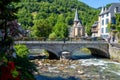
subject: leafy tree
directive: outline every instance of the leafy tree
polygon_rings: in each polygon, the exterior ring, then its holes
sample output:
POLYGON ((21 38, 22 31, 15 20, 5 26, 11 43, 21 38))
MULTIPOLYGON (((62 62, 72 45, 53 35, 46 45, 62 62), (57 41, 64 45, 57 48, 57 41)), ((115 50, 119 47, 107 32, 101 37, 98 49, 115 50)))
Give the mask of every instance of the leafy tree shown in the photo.
POLYGON ((47 19, 47 21, 52 25, 50 26, 55 26, 55 25, 57 21, 57 15, 53 13, 51 14, 50 15, 47 19))
POLYGON ((33 31, 32 30, 32 35, 38 37, 46 37, 47 38, 51 32, 51 27, 50 23, 46 20, 40 19, 42 20, 36 20, 34 21, 34 25, 32 29, 33 31))
POLYGON ((29 51, 27 47, 25 46, 27 45, 15 45, 15 49, 17 54, 17 58, 14 59, 14 60, 17 65, 17 67, 18 65, 20 69, 22 74, 21 73, 21 78, 20 79, 22 80, 27 79, 31 80, 35 80, 34 77, 34 75, 30 72, 32 72, 36 71, 35 64, 29 61, 28 57, 29 51), (28 69, 29 69, 29 70, 28 71, 28 69))
POLYGON ((16 19, 17 19, 16 12, 17 14, 17 8, 15 8, 13 4, 15 4, 15 2, 19 2, 21 0, 1 0, 0 3, 0 29, 2 36, 2 40, 0 42, 0 80, 26 80, 26 79, 30 80, 34 80, 34 77, 32 73, 33 72, 33 68, 31 68, 31 65, 26 66, 28 65, 26 64, 32 64, 28 61, 30 60, 26 60, 27 58, 23 60, 22 58, 17 58, 19 57, 14 58, 12 55, 14 51, 13 44, 13 38, 20 32, 16 32, 19 31, 19 26, 16 19), (23 65, 25 66, 21 66, 20 62, 21 63, 25 64, 23 65), (26 77, 21 77, 24 75, 26 77), (17 62, 18 60, 19 62, 18 64, 17 62), (27 63, 24 63, 25 62, 27 63))
POLYGON ((43 12, 40 12, 36 15, 35 20, 43 19, 46 19, 47 17, 47 13, 43 12))
POLYGON ((56 36, 55 32, 54 32, 50 34, 49 37, 50 40, 55 40, 57 38, 57 34, 56 36))
MULTIPOLYGON (((29 25, 31 27, 36 26, 35 22, 33 21, 37 20, 44 19, 48 21, 48 22, 51 26, 52 27, 51 30, 53 30, 53 26, 55 26, 58 22, 62 22, 66 23, 67 26, 72 26, 73 24, 74 14, 77 7, 79 15, 79 20, 80 18, 84 27, 85 25, 85 28, 88 34, 91 34, 91 26, 97 19, 99 12, 99 10, 92 8, 85 4, 77 0, 28 0, 30 1, 25 0, 21 0, 21 2, 17 5, 15 5, 21 7, 21 8, 17 14, 19 19, 18 20, 20 24, 21 22, 22 27, 26 29, 28 29, 29 25), (36 16, 32 15, 35 13, 36 16)), ((50 31, 50 33, 46 35, 48 36, 52 33, 50 31)), ((44 23, 44 20, 43 21, 44 23)))
POLYGON ((73 18, 71 17, 67 17, 65 21, 68 25, 72 25, 73 23, 73 18))
POLYGON ((14 34, 18 29, 17 30, 18 26, 18 25, 16 21, 14 20, 17 18, 15 14, 17 10, 14 6, 14 5, 10 3, 13 3, 20 1, 18 0, 11 0, 5 1, 7 0, 3 0, 1 1, 0 2, 0 29, 2 36, 2 41, 0 41, 0 57, 2 57, 6 55, 7 56, 11 56, 11 55, 13 51, 12 47, 13 45, 13 39, 12 39, 14 35, 14 34))
POLYGON ((68 36, 68 28, 66 24, 62 22, 59 22, 54 26, 53 31, 57 36, 59 38, 64 38, 68 36))
POLYGON ((116 28, 119 33, 120 31, 120 14, 116 14, 116 28))
POLYGON ((33 17, 31 13, 29 12, 24 8, 23 8, 18 12, 17 17, 18 15, 18 20, 20 24, 24 29, 28 29, 28 28, 33 26, 33 17))
POLYGON ((116 14, 116 30, 118 31, 117 36, 120 41, 120 14, 116 14))

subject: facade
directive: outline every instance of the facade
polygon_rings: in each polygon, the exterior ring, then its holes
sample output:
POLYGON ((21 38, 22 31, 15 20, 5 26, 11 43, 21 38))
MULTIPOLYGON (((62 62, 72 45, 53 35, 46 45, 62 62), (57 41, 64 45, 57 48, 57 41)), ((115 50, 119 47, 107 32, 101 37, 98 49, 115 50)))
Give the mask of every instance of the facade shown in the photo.
POLYGON ((116 24, 115 15, 115 14, 120 12, 120 3, 112 3, 111 6, 107 7, 109 8, 105 7, 102 7, 102 9, 99 15, 98 22, 98 35, 96 36, 101 37, 105 39, 109 37, 107 36, 111 36, 110 35, 108 28, 108 25, 109 23, 116 24))
POLYGON ((85 30, 81 23, 81 22, 78 17, 78 13, 76 9, 74 20, 74 23, 70 30, 70 34, 69 37, 72 38, 81 38, 79 37, 85 36, 85 30))
POLYGON ((91 30, 92 34, 92 37, 98 37, 99 36, 98 33, 98 21, 96 21, 92 26, 91 30))

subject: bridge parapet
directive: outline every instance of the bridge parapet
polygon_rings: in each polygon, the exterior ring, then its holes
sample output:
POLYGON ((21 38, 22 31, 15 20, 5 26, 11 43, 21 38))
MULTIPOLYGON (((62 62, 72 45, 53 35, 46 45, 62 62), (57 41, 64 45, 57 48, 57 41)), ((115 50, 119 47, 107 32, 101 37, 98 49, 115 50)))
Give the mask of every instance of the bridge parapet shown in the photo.
POLYGON ((15 44, 21 44, 28 45, 26 46, 30 49, 45 49, 53 53, 59 57, 60 57, 62 52, 65 51, 67 51, 71 53, 70 55, 72 55, 74 52, 75 51, 81 48, 87 48, 91 50, 92 54, 95 54, 104 56, 109 57, 109 46, 107 42, 101 41, 66 41, 65 43, 62 41, 15 41, 15 44))

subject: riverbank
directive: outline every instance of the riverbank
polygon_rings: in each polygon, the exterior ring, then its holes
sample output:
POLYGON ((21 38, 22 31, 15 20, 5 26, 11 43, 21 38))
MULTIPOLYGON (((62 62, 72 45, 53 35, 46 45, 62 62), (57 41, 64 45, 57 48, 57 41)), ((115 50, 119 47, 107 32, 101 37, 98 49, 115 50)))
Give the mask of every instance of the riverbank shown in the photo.
POLYGON ((110 59, 114 60, 112 61, 120 62, 120 44, 116 43, 118 44, 109 44, 109 49, 110 59))
POLYGON ((31 61, 33 62, 37 65, 37 69, 39 73, 40 74, 36 74, 36 79, 39 80, 111 80, 109 79, 114 80, 119 80, 120 78, 120 74, 117 74, 120 69, 120 67, 119 69, 120 63, 114 62, 109 60, 93 59, 88 59, 72 60, 63 59, 61 60, 53 60, 44 59, 40 60, 35 60, 31 61))

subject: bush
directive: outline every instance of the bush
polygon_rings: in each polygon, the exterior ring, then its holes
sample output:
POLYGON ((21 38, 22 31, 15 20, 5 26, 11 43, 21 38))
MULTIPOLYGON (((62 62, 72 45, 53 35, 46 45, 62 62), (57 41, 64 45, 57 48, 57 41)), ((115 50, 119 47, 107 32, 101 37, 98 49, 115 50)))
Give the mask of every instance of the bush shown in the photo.
POLYGON ((19 80, 35 80, 33 73, 35 71, 37 71, 36 68, 35 64, 29 61, 28 56, 29 52, 27 47, 24 45, 15 45, 16 52, 17 54, 17 58, 14 58, 14 61, 17 66, 17 69, 20 71, 21 75, 20 73, 21 78, 20 76, 21 79, 19 80))
POLYGON ((54 32, 50 34, 49 37, 50 40, 55 40, 57 36, 56 35, 54 32))
POLYGON ((34 63, 30 62, 27 57, 22 57, 16 56, 18 57, 14 59, 15 64, 17 65, 17 69, 19 70, 21 74, 20 75, 20 80, 35 80, 33 73, 35 70, 37 72, 36 68, 34 63))
POLYGON ((28 48, 24 45, 15 45, 16 52, 19 57, 21 57, 28 56, 29 52, 28 48))

